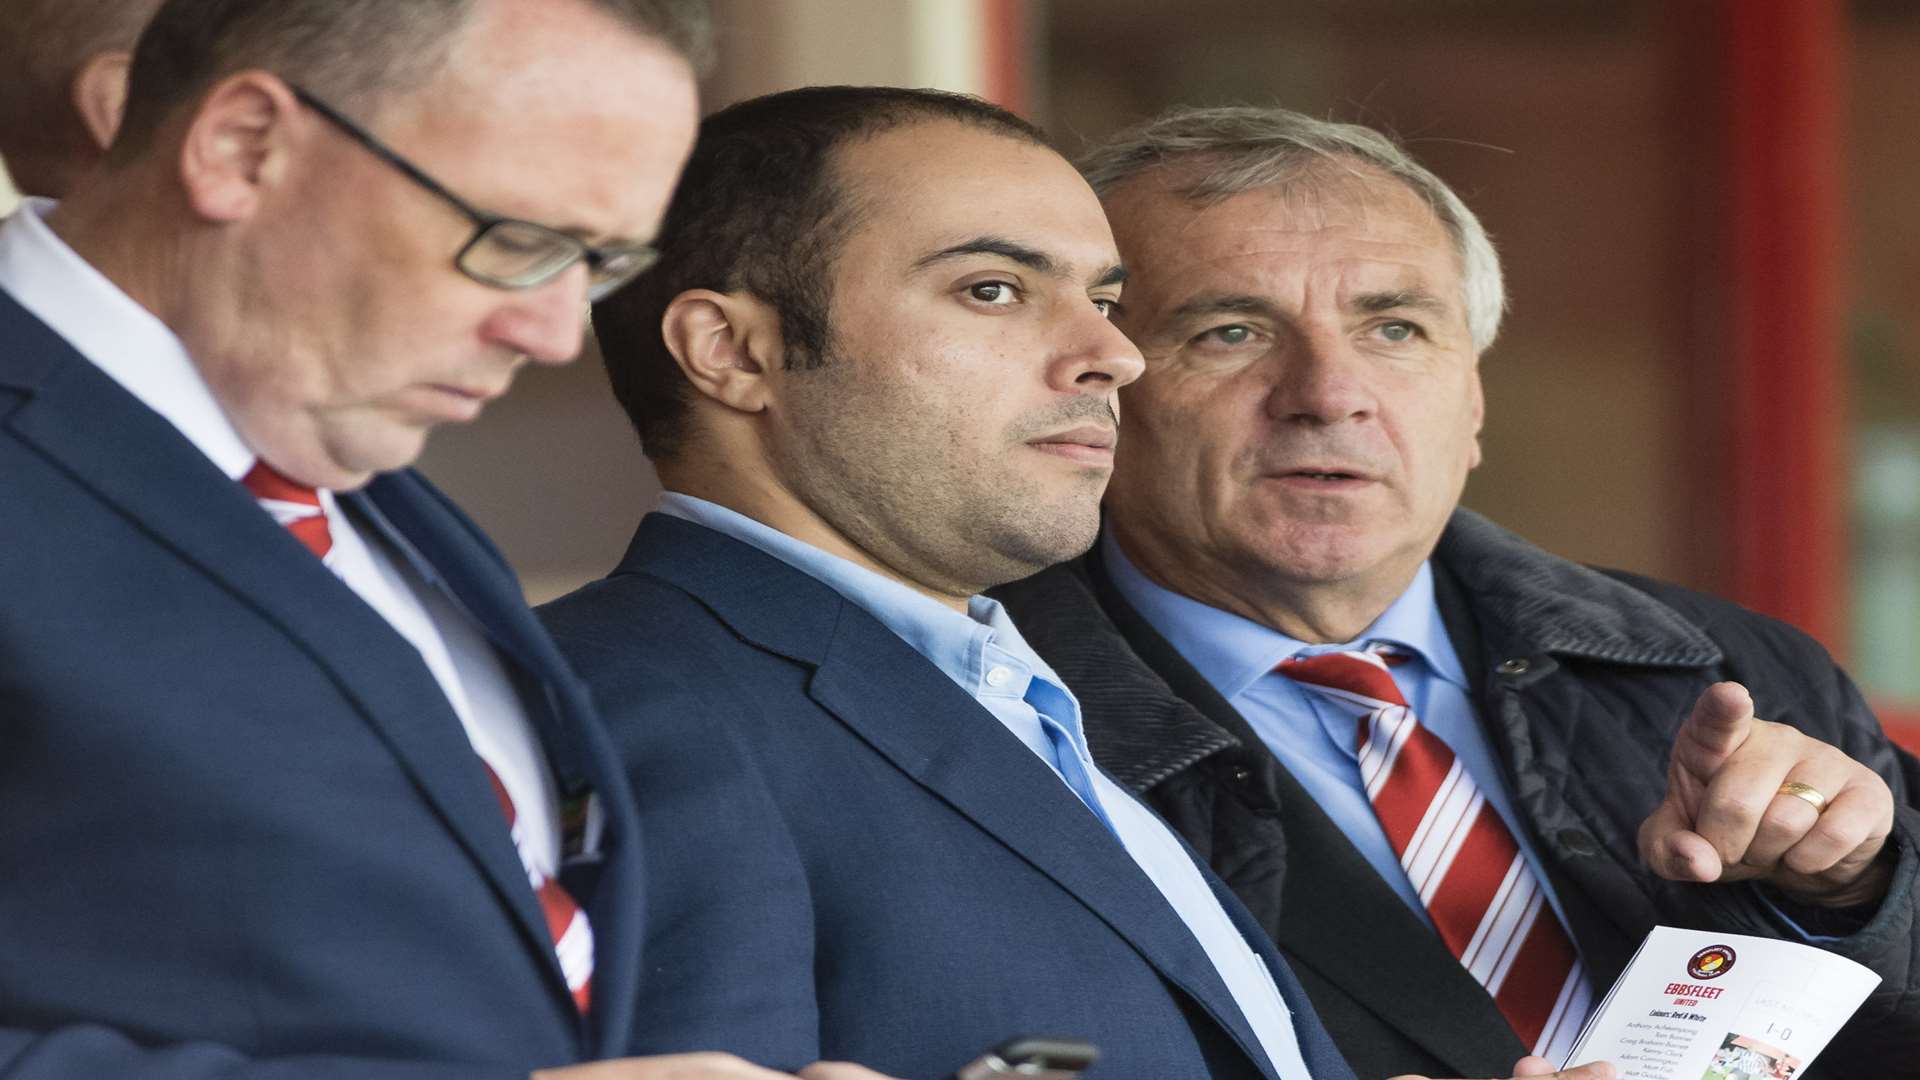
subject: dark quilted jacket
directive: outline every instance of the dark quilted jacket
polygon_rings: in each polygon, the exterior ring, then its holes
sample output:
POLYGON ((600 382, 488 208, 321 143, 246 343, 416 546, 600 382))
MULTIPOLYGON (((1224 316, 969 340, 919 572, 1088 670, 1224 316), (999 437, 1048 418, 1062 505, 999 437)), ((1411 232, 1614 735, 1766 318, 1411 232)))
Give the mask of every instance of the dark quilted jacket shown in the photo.
MULTIPOLYGON (((1671 736, 1707 684, 1733 679, 1749 686, 1762 717, 1795 725, 1873 767, 1891 785, 1899 807, 1890 857, 1897 860, 1892 895, 1875 911, 1837 913, 1789 909, 1810 930, 1842 937, 1832 948, 1883 975, 1880 989, 1809 1073, 1809 1077, 1920 1077, 1920 938, 1914 922, 1920 762, 1889 743, 1853 684, 1817 643, 1791 627, 1713 597, 1631 575, 1595 570, 1554 557, 1470 512, 1458 511, 1433 555, 1441 606, 1516 801, 1566 907, 1582 952, 1603 992, 1656 922, 1781 937, 1789 933, 1750 886, 1688 886, 1658 879, 1639 864, 1636 829, 1663 796, 1671 736)), ((1314 893, 1312 878, 1289 880, 1286 792, 1302 793, 1244 722, 1113 590, 1095 554, 995 591, 1028 639, 1082 701, 1093 755, 1117 778, 1145 796, 1236 891, 1302 972, 1317 1009, 1363 1080, 1406 1072, 1507 1076, 1519 1043, 1492 1031, 1471 1053, 1438 1057, 1403 1036, 1419 1019, 1396 1025, 1314 975, 1340 947, 1298 933, 1343 900, 1314 893), (1289 941, 1285 896, 1298 911, 1289 941)), ((1409 982, 1409 996, 1435 992, 1409 982)), ((1382 918, 1413 917, 1382 908, 1382 918)))

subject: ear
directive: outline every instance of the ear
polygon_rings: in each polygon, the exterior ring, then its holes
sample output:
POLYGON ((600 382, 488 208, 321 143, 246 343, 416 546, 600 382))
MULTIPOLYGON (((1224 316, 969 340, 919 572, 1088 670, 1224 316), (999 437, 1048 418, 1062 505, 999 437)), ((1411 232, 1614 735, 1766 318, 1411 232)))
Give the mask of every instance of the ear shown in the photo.
POLYGON ((104 151, 110 146, 122 119, 127 96, 127 82, 132 53, 126 50, 112 50, 94 54, 87 59, 75 74, 70 87, 72 103, 97 147, 104 151))
POLYGON ((687 378, 702 395, 741 413, 758 413, 765 410, 773 397, 768 374, 776 369, 783 352, 777 314, 768 304, 749 296, 699 289, 679 293, 668 306, 661 323, 665 344, 687 378))
POLYGON ((257 210, 268 187, 283 174, 291 148, 292 119, 300 106, 281 80, 262 71, 245 71, 223 79, 200 101, 189 122, 180 150, 180 176, 191 207, 209 221, 232 222, 245 220, 257 210))
POLYGON ((1485 407, 1483 385, 1476 360, 1476 365, 1471 375, 1472 383, 1471 387, 1472 443, 1468 469, 1476 468, 1482 461, 1483 453, 1480 438, 1484 423, 1485 407))

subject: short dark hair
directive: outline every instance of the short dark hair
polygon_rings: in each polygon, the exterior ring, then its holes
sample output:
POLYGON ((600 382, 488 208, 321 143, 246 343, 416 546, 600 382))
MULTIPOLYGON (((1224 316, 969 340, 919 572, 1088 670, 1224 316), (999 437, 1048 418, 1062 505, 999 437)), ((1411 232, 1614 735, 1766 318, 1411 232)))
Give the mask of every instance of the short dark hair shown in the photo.
MULTIPOLYGON (((114 151, 119 159, 142 149, 175 111, 229 74, 250 68, 268 69, 345 108, 365 107, 385 94, 421 85, 437 71, 481 0, 166 0, 139 41, 130 74, 127 110, 114 151)), ((591 0, 642 34, 660 39, 700 68, 711 51, 712 24, 706 0, 591 0)))
POLYGON ((976 97, 933 90, 862 86, 822 86, 785 91, 737 103, 705 119, 657 240, 661 260, 631 285, 594 305, 593 322, 612 388, 638 433, 645 453, 654 460, 670 460, 684 448, 690 388, 660 333, 663 317, 674 297, 692 288, 749 294, 769 304, 779 316, 788 367, 822 364, 830 343, 830 276, 840 245, 860 220, 862 203, 834 169, 839 148, 898 127, 952 120, 1026 142, 1047 145, 1045 134, 1032 123, 976 97))

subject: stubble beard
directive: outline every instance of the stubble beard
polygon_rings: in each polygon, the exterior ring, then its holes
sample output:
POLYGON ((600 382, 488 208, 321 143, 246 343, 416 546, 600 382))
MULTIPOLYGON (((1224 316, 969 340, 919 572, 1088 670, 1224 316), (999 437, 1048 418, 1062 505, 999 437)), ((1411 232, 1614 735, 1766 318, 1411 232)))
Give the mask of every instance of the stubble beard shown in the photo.
POLYGON ((915 418, 940 414, 939 401, 923 409, 888 407, 913 404, 884 394, 862 395, 842 358, 832 357, 809 377, 820 380, 807 401, 812 419, 794 445, 784 448, 777 463, 789 487, 817 516, 870 557, 906 579, 947 595, 970 595, 1084 554, 1098 534, 1099 502, 1109 470, 1085 468, 1069 483, 1048 483, 1036 473, 1059 465, 1041 460, 1025 440, 1091 418, 1109 419, 1112 406, 1092 397, 1022 419, 1001 437, 986 461, 958 433, 968 428, 963 422, 936 433, 915 428, 915 418))

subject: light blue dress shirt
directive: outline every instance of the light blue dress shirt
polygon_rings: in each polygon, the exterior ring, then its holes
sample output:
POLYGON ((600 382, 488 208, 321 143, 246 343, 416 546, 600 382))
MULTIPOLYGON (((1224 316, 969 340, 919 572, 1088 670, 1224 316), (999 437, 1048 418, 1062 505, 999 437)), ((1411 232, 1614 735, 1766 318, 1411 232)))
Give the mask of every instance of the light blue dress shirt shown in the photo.
POLYGON ((1357 761, 1358 721, 1354 714, 1274 669, 1288 657, 1360 648, 1371 641, 1394 642, 1415 655, 1392 670, 1394 680, 1421 723, 1449 747, 1515 837, 1528 864, 1564 927, 1565 914, 1524 829, 1520 827, 1491 745, 1478 722, 1470 696, 1470 685, 1436 603, 1431 565, 1423 563, 1410 587, 1353 642, 1312 646, 1247 619, 1198 602, 1151 582, 1128 560, 1108 531, 1102 533, 1101 554, 1116 589, 1235 709, 1382 878, 1431 929, 1432 922, 1366 796, 1357 761))
POLYGON ((1027 644, 999 602, 983 596, 972 596, 965 615, 911 588, 714 503, 670 491, 659 498, 658 511, 699 524, 749 544, 819 580, 876 618, 966 691, 1058 775, 1109 829, 1186 925, 1210 959, 1282 1080, 1306 1080, 1309 1076, 1287 1008, 1265 963, 1242 937, 1185 848, 1168 826, 1096 767, 1086 747, 1079 704, 1061 680, 1027 644))

